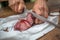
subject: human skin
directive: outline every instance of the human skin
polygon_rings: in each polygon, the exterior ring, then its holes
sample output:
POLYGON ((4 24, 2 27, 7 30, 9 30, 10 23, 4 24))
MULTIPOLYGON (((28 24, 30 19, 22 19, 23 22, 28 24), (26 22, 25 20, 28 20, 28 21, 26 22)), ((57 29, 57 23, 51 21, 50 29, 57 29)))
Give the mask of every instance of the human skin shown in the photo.
POLYGON ((9 0, 9 6, 13 11, 18 13, 22 13, 24 8, 26 7, 23 0, 9 0))
MULTIPOLYGON (((35 3, 33 7, 33 11, 38 14, 38 15, 43 16, 47 18, 48 16, 48 10, 47 1, 45 0, 35 0, 35 3)), ((36 18, 35 20, 35 24, 43 23, 42 22, 42 21, 36 18)))
MULTIPOLYGON (((47 1, 45 0, 35 0, 35 3, 32 10, 34 12, 41 16, 43 16, 47 18, 48 16, 48 10, 47 1)), ((26 7, 23 0, 9 0, 9 5, 12 10, 18 13, 22 13, 24 8, 26 8, 26 7)), ((36 18, 35 19, 35 24, 43 23, 42 22, 42 21, 36 18)))

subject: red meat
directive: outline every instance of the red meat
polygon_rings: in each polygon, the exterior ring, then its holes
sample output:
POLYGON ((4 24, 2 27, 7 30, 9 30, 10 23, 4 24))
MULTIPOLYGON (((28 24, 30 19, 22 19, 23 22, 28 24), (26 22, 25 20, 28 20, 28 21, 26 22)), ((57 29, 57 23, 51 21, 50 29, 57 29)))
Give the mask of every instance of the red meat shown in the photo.
POLYGON ((34 19, 32 14, 30 13, 28 13, 26 21, 27 20, 32 26, 33 22, 33 18, 34 19))
POLYGON ((33 17, 31 16, 34 16, 30 13, 28 13, 26 19, 19 20, 15 25, 14 28, 16 30, 22 31, 26 30, 32 26, 33 24, 33 17))

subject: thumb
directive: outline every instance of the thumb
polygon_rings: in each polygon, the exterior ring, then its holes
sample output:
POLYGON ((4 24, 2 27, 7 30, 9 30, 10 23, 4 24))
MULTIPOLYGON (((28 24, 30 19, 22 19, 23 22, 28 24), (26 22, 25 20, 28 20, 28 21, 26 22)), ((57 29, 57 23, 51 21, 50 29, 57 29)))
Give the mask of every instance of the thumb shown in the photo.
POLYGON ((20 3, 18 7, 18 12, 21 13, 23 12, 26 7, 25 5, 20 3))

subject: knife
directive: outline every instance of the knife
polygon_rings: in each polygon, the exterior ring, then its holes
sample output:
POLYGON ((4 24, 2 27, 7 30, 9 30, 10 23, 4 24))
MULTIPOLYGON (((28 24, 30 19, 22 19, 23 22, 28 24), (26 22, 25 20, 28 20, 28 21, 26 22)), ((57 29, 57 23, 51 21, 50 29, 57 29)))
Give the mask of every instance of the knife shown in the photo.
POLYGON ((30 13, 32 13, 34 17, 38 18, 38 19, 48 23, 57 27, 58 28, 60 28, 60 25, 56 24, 55 23, 48 20, 44 17, 37 14, 33 12, 30 13))

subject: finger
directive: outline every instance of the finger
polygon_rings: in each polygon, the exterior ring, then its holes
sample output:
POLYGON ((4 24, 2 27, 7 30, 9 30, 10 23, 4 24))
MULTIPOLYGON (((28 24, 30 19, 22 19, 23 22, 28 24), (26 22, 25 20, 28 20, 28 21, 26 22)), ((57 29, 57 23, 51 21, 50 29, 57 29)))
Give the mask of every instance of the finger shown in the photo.
POLYGON ((18 13, 22 13, 24 10, 24 8, 23 8, 19 10, 18 9, 18 13))
MULTIPOLYGON (((39 15, 41 15, 42 17, 43 13, 43 10, 39 9, 35 9, 37 10, 32 10, 39 15)), ((43 23, 40 21, 42 20, 40 20, 36 18, 35 20, 35 24, 43 23)))
POLYGON ((44 22, 36 18, 35 20, 35 24, 40 24, 44 22))
POLYGON ((14 6, 10 6, 11 9, 14 10, 14 6))
POLYGON ((11 6, 10 6, 13 11, 16 12, 17 12, 17 8, 18 8, 16 4, 11 6))
POLYGON ((22 13, 24 9, 24 5, 23 4, 19 4, 18 8, 18 12, 21 13, 22 13))
POLYGON ((44 14, 44 8, 42 7, 38 9, 40 10, 42 17, 44 14))
POLYGON ((48 9, 45 9, 44 13, 44 17, 47 18, 48 16, 48 9))
POLYGON ((38 19, 36 17, 35 22, 35 24, 38 24, 38 19))
MULTIPOLYGON (((39 15, 43 16, 44 14, 43 15, 44 12, 42 7, 41 9, 39 9, 35 10, 35 13, 39 13, 39 15)), ((44 23, 42 21, 36 18, 35 20, 35 24, 39 24, 44 23)))
POLYGON ((18 12, 18 4, 15 4, 14 9, 15 12, 18 12))
MULTIPOLYGON (((40 15, 43 15, 39 13, 41 12, 37 9, 38 10, 33 10, 34 12, 40 15)), ((35 22, 36 25, 37 23, 38 25, 39 21, 36 17, 35 22)))
POLYGON ((38 9, 33 9, 34 12, 39 15, 42 15, 42 12, 37 8, 38 9))

